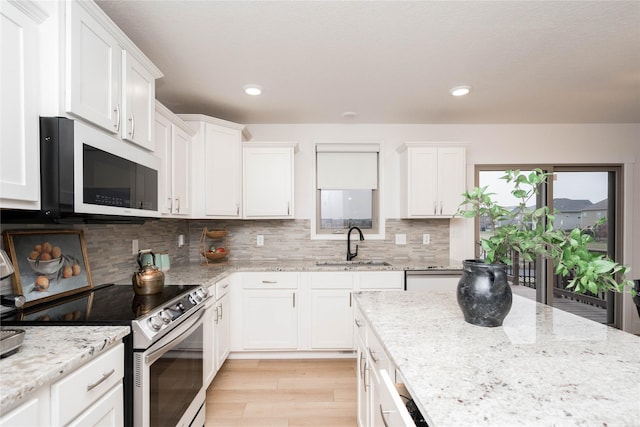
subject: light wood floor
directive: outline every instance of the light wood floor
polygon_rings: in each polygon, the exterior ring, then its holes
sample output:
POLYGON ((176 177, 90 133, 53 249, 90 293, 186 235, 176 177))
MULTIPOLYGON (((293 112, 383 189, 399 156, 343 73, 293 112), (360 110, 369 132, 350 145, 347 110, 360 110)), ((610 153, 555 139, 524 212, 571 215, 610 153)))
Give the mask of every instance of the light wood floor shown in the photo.
POLYGON ((356 427, 357 406, 356 359, 313 360, 227 360, 218 373, 207 391, 205 427, 231 426, 280 427, 309 426, 356 427))

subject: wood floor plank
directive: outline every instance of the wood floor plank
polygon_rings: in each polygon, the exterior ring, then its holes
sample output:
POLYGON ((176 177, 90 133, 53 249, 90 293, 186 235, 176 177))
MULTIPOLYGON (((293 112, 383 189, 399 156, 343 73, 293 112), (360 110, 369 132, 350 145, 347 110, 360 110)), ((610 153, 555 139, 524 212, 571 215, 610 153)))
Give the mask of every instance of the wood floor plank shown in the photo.
POLYGON ((230 360, 226 361, 207 391, 206 418, 206 427, 283 427, 308 426, 353 427, 357 425, 356 415, 357 410, 356 363, 354 359, 334 359, 270 360, 230 360))

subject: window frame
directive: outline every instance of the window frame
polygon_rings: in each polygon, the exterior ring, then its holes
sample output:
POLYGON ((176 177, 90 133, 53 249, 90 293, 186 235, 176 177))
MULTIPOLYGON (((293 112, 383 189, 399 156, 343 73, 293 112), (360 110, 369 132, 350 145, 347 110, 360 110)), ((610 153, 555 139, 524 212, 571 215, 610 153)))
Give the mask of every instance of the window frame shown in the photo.
POLYGON ((377 159, 378 177, 377 175, 378 182, 377 189, 373 190, 372 199, 372 222, 373 226, 371 230, 361 230, 367 240, 385 240, 385 221, 383 205, 383 196, 384 192, 383 185, 383 172, 384 144, 380 142, 362 141, 364 142, 343 141, 341 142, 317 142, 314 144, 313 165, 313 178, 312 182, 314 194, 313 200, 314 206, 310 227, 310 236, 311 240, 346 240, 348 229, 342 229, 342 232, 319 232, 320 216, 321 190, 317 188, 317 146, 325 144, 341 145, 339 144, 350 145, 361 144, 366 145, 377 144, 379 147, 377 159))

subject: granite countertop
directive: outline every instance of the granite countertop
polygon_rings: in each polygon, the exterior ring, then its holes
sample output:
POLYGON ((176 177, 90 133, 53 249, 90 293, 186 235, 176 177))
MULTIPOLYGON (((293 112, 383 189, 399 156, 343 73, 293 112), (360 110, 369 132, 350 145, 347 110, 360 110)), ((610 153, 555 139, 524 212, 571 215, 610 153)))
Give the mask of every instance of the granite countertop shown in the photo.
POLYGON ((121 340, 130 333, 130 328, 125 326, 21 326, 16 328, 26 331, 23 343, 17 352, 4 358, 0 359, 0 374, 1 378, 0 397, 0 412, 5 413, 5 411, 21 403, 24 398, 41 387, 48 385, 85 364, 121 340))
POLYGON ((490 426, 539 425, 640 426, 638 399, 640 395, 640 337, 565 312, 516 295, 513 296, 513 306, 502 327, 490 328, 475 326, 465 322, 454 292, 362 292, 356 294, 356 301, 403 378, 406 386, 430 426, 486 425, 490 426))
POLYGON ((234 272, 309 272, 332 271, 395 271, 418 270, 440 271, 449 270, 462 270, 462 263, 454 260, 444 259, 424 258, 426 259, 398 260, 386 261, 391 265, 366 264, 367 260, 362 260, 347 264, 344 260, 331 261, 327 260, 315 261, 284 260, 262 261, 237 261, 221 263, 211 263, 207 266, 195 263, 172 266, 170 270, 165 273, 165 285, 179 285, 198 284, 208 286, 212 285, 226 276, 234 272), (347 265, 342 265, 343 261, 347 265))

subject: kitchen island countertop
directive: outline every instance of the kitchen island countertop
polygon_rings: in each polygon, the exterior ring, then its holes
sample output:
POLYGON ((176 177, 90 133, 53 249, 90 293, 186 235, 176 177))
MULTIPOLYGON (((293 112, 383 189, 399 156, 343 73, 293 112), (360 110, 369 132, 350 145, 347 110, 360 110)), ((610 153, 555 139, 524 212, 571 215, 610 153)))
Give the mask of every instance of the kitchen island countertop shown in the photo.
POLYGON ((22 402, 24 398, 44 386, 51 384, 71 372, 87 363, 121 340, 130 333, 130 327, 126 326, 21 326, 14 329, 21 329, 26 331, 23 343, 17 352, 4 358, 0 359, 0 375, 1 379, 0 394, 0 413, 4 413, 22 402))
POLYGON ((396 367, 430 427, 472 425, 509 426, 519 425, 534 426, 569 425, 600 426, 640 426, 638 399, 640 395, 640 337, 574 315, 514 294, 512 308, 502 327, 490 328, 467 324, 457 304, 455 292, 413 292, 361 292, 356 294, 357 303, 396 367))

